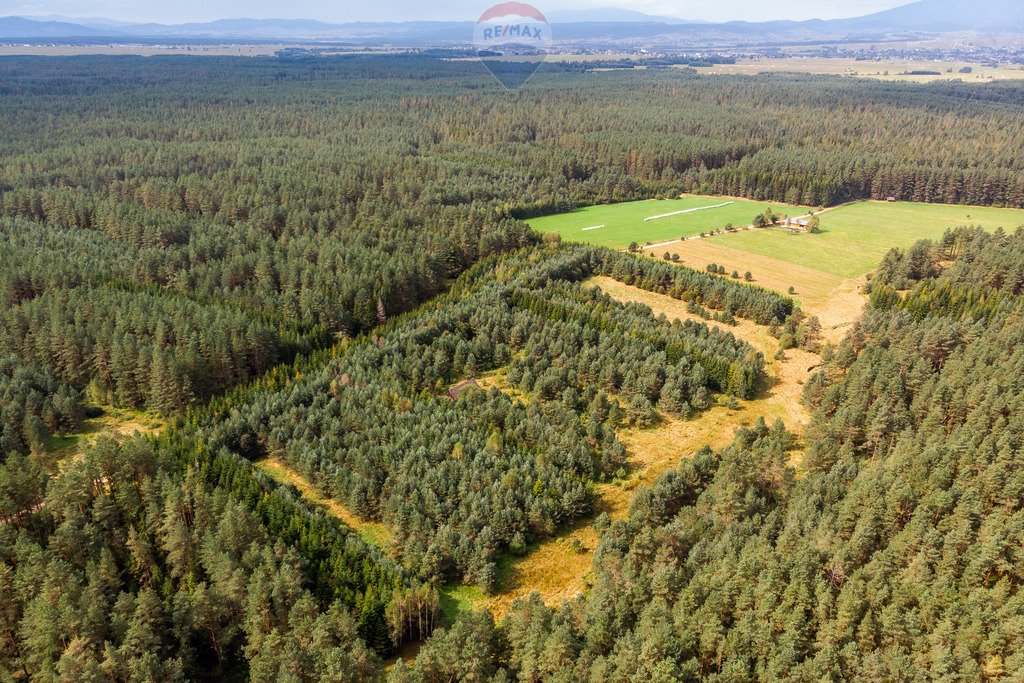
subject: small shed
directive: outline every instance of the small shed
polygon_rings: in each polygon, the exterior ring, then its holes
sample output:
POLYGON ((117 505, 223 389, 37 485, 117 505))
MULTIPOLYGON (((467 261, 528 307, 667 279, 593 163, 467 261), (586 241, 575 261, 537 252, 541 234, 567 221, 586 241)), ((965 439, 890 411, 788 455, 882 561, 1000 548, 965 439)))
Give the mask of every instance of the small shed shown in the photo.
POLYGON ((469 379, 458 383, 449 388, 446 393, 450 399, 454 401, 464 392, 472 388, 479 388, 478 382, 474 379, 469 379))

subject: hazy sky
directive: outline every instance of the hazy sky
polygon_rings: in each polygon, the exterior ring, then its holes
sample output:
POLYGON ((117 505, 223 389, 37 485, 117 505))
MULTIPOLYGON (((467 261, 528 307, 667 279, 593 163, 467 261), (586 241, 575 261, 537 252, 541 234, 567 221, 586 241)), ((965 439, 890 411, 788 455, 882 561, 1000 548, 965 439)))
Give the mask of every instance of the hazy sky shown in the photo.
MULTIPOLYGON (((184 0, 7 0, 0 0, 0 15, 61 15, 71 17, 99 17, 130 21, 152 21, 169 23, 243 17, 260 18, 304 18, 335 22, 370 20, 394 21, 416 19, 474 19, 496 0, 383 0, 352 2, 348 0, 184 0)), ((908 0, 728 0, 534 0, 530 3, 543 11, 605 7, 622 7, 650 13, 690 19, 719 20, 741 19, 745 20, 831 18, 854 16, 906 4, 908 0)))

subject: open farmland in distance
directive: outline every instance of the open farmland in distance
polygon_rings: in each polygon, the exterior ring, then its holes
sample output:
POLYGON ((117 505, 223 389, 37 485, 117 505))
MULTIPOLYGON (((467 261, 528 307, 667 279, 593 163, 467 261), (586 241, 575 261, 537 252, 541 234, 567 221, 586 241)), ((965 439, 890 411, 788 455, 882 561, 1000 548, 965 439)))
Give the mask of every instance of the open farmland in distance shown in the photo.
POLYGON ((640 244, 665 242, 721 229, 729 225, 744 227, 751 225, 755 217, 770 208, 780 213, 793 216, 807 213, 811 209, 774 202, 760 202, 727 197, 705 196, 686 196, 672 200, 647 200, 585 207, 568 213, 535 218, 527 221, 535 230, 544 233, 559 233, 564 240, 581 242, 615 248, 626 248, 632 241, 640 244), (686 212, 650 220, 645 219, 682 211, 686 212))
POLYGON ((1024 72, 1020 65, 1010 64, 998 65, 957 61, 914 59, 893 59, 859 60, 851 58, 836 58, 792 56, 781 58, 742 59, 733 64, 721 64, 700 68, 701 73, 744 75, 755 75, 776 72, 837 75, 886 81, 906 81, 920 83, 939 81, 960 80, 967 83, 986 83, 996 80, 1009 80, 1024 79, 1024 72))
POLYGON ((875 268, 887 252, 893 247, 908 247, 920 239, 940 237, 946 230, 960 226, 977 225, 989 230, 1000 228, 1010 232, 1024 225, 1024 210, 999 208, 916 203, 893 203, 870 201, 843 206, 821 213, 821 234, 792 233, 782 228, 748 231, 711 237, 711 242, 728 248, 777 259, 783 262, 819 270, 842 277, 854 277, 863 275, 875 268))
POLYGON ((1009 232, 1024 224, 1024 210, 935 204, 869 201, 835 207, 820 214, 821 233, 793 233, 782 227, 741 231, 702 239, 682 241, 647 251, 660 259, 666 253, 685 265, 701 270, 713 262, 730 273, 750 273, 754 284, 794 296, 805 311, 818 316, 832 341, 837 342, 850 322, 860 314, 865 300, 860 292, 867 273, 875 268, 891 248, 907 248, 920 239, 937 239, 948 229, 964 225, 979 225, 988 230, 1002 228, 1009 232))

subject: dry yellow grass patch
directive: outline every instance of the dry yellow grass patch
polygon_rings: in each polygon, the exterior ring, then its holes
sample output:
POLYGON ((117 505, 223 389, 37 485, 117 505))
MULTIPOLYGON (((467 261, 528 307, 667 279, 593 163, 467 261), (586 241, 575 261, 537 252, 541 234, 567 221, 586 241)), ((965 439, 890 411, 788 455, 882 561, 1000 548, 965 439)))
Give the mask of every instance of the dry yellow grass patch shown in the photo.
POLYGON ((118 441, 133 435, 152 435, 162 431, 167 422, 158 415, 126 408, 104 407, 100 416, 83 420, 81 428, 77 433, 51 437, 44 448, 33 456, 49 471, 64 471, 71 464, 81 457, 83 450, 94 443, 100 438, 110 438, 118 441))
POLYGON ((867 297, 862 291, 867 282, 867 275, 845 281, 828 295, 824 301, 818 302, 812 307, 803 308, 808 314, 817 316, 822 325, 822 332, 825 340, 837 346, 854 323, 861 315, 867 303, 867 297))
POLYGON ((531 592, 538 592, 546 603, 553 605, 574 597, 586 589, 594 551, 599 539, 589 519, 537 545, 527 556, 511 561, 505 570, 499 593, 482 601, 476 606, 489 608, 498 620, 503 617, 515 599, 528 597, 531 592), (579 545, 574 548, 573 541, 578 541, 579 545))
POLYGON ((125 409, 108 409, 104 414, 92 420, 97 426, 100 435, 111 437, 126 437, 138 434, 145 435, 153 435, 163 430, 166 425, 164 418, 154 414, 125 409))
MULTIPOLYGON (((668 319, 693 320, 729 332, 748 343, 763 354, 766 360, 769 383, 754 400, 740 402, 736 411, 720 404, 688 421, 663 415, 662 423, 652 428, 626 430, 618 436, 630 454, 636 478, 643 484, 650 484, 665 472, 706 445, 718 449, 728 445, 739 426, 752 425, 760 416, 770 423, 780 417, 790 430, 801 435, 809 417, 801 402, 803 386, 820 362, 820 355, 794 348, 786 351, 784 361, 774 359, 780 344, 769 333, 767 327, 745 320, 739 320, 735 326, 704 320, 687 312, 685 303, 667 296, 636 288, 605 277, 598 277, 588 280, 619 301, 638 302, 649 306, 655 315, 664 314, 668 319)), ((612 499, 623 498, 631 500, 632 492, 606 492, 612 499)), ((613 506, 619 511, 624 506, 619 502, 613 506)))
POLYGON ((753 284, 786 294, 791 286, 796 290, 793 296, 798 299, 804 309, 820 305, 826 301, 830 293, 845 283, 842 277, 818 270, 784 262, 774 258, 732 248, 707 239, 696 239, 673 244, 657 251, 679 255, 681 263, 697 270, 704 271, 709 262, 724 266, 727 272, 737 271, 741 274, 750 271, 753 277, 753 284))
POLYGON ((271 457, 254 464, 280 483, 294 485, 305 498, 316 505, 321 507, 359 534, 366 542, 385 549, 391 540, 391 531, 385 524, 365 521, 355 515, 339 502, 323 495, 302 475, 277 458, 271 457))
MULTIPOLYGON (((687 312, 685 302, 627 285, 606 277, 595 277, 588 280, 619 301, 642 303, 650 307, 655 315, 665 314, 669 319, 693 319, 727 331, 746 341, 765 355, 770 382, 753 401, 740 401, 736 411, 719 404, 690 421, 664 416, 660 424, 650 429, 626 429, 618 435, 628 452, 632 473, 627 481, 597 485, 598 512, 607 512, 612 519, 624 519, 638 489, 651 483, 704 446, 719 449, 728 445, 739 427, 754 424, 760 416, 770 423, 780 417, 790 430, 801 436, 809 416, 800 402, 804 382, 820 362, 818 355, 803 350, 788 350, 783 361, 773 359, 779 345, 765 327, 746 320, 732 326, 696 318, 687 312)), ((473 608, 490 608, 499 619, 515 599, 537 592, 547 604, 556 604, 585 590, 598 538, 589 521, 538 544, 527 556, 511 561, 498 595, 473 601, 473 608), (585 552, 572 549, 573 539, 578 540, 585 552)), ((793 452, 791 465, 799 461, 801 454, 799 450, 793 452)))
POLYGON ((844 58, 794 57, 739 60, 735 63, 702 68, 700 72, 751 75, 774 71, 840 75, 886 81, 906 81, 925 83, 940 80, 961 80, 968 83, 986 83, 995 80, 1024 79, 1024 71, 1017 65, 986 66, 982 64, 956 61, 912 59, 858 60, 844 58), (939 74, 912 74, 913 71, 931 71, 939 74), (971 73, 959 73, 962 67, 971 67, 971 73))
POLYGON ((514 400, 518 400, 525 404, 532 401, 532 397, 527 393, 510 385, 507 378, 507 368, 498 368, 475 379, 481 388, 485 389, 495 388, 508 396, 514 400))
POLYGON ((705 239, 683 241, 657 250, 679 255, 681 264, 703 271, 709 263, 723 264, 728 272, 736 271, 740 273, 751 272, 754 284, 787 295, 791 285, 795 290, 793 296, 807 315, 817 316, 821 323, 826 341, 837 344, 852 324, 860 315, 868 298, 860 292, 866 281, 866 276, 851 279, 725 246, 705 239))

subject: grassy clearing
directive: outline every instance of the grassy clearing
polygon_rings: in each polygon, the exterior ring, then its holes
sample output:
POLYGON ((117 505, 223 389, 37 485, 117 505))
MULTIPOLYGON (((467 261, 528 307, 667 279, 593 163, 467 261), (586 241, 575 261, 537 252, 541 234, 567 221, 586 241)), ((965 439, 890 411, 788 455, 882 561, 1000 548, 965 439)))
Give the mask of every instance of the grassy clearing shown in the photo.
POLYGON ((738 320, 736 325, 726 325, 694 316, 687 312, 685 303, 665 295, 650 292, 604 277, 595 277, 587 281, 619 301, 641 303, 651 308, 653 315, 664 315, 671 320, 692 320, 726 331, 747 342, 764 355, 770 382, 754 400, 740 402, 740 410, 730 410, 720 405, 692 420, 677 420, 665 417, 661 425, 645 430, 628 430, 619 436, 632 454, 637 453, 647 471, 642 476, 644 483, 652 481, 674 464, 666 464, 666 458, 677 465, 681 449, 687 456, 705 444, 719 447, 729 444, 736 428, 763 415, 769 422, 780 417, 792 430, 801 431, 808 418, 801 401, 802 389, 813 368, 820 363, 820 357, 814 353, 793 349, 786 351, 786 358, 780 361, 773 358, 779 349, 778 340, 771 336, 767 327, 745 320, 738 320), (717 429, 716 421, 725 428, 724 432, 717 429))
POLYGON ((364 521, 335 500, 324 496, 306 479, 279 459, 272 457, 255 463, 256 466, 280 483, 294 486, 308 500, 318 506, 322 507, 349 527, 355 530, 366 542, 379 548, 386 549, 391 540, 391 531, 385 524, 364 521))
POLYGON ((122 439, 135 434, 151 435, 160 431, 166 426, 166 422, 162 417, 151 413, 125 408, 103 407, 100 416, 84 419, 78 433, 51 436, 42 450, 33 455, 49 473, 61 471, 81 455, 82 450, 100 438, 122 439))
MULTIPOLYGON (((716 449, 729 445, 738 427, 753 424, 762 416, 769 422, 781 417, 791 431, 801 435, 809 417, 800 402, 803 385, 821 358, 806 351, 790 350, 783 361, 773 359, 779 345, 765 327, 746 321, 740 321, 735 327, 712 322, 706 324, 724 329, 745 340, 766 356, 771 380, 754 400, 740 402, 736 411, 720 404, 689 421, 664 416, 654 428, 625 430, 618 435, 628 451, 631 473, 626 480, 596 485, 597 512, 607 512, 612 519, 624 518, 637 491, 706 445, 716 449)), ((585 590, 598 538, 589 520, 530 547, 524 557, 504 561, 499 570, 499 592, 491 598, 477 590, 461 586, 449 590, 446 599, 450 611, 489 608, 500 618, 515 599, 537 592, 547 604, 556 604, 585 590)), ((696 319, 688 313, 684 303, 667 296, 649 292, 603 277, 594 277, 587 281, 620 301, 642 303, 650 307, 654 315, 664 314, 670 319, 696 319)), ((790 462, 796 466, 803 454, 796 449, 790 462)))
POLYGON ((525 404, 532 402, 533 398, 530 394, 514 387, 510 385, 507 379, 507 368, 504 367, 484 374, 476 379, 481 388, 485 389, 495 388, 508 396, 515 401, 525 404))
MULTIPOLYGON (((498 576, 497 589, 494 595, 488 596, 479 587, 459 584, 450 584, 441 590, 441 606, 446 620, 450 622, 466 611, 488 609, 498 620, 506 614, 514 601, 536 591, 548 605, 573 598, 588 587, 587 579, 599 538, 592 526, 593 520, 588 519, 562 530, 551 538, 530 544, 521 558, 505 553, 497 561, 498 576)), ((624 517, 627 510, 613 511, 601 491, 618 487, 610 484, 598 486, 598 512, 607 512, 617 519, 624 517)))
POLYGON ((860 292, 866 277, 845 278, 819 270, 789 263, 778 259, 738 250, 710 240, 688 240, 658 250, 658 258, 663 251, 679 255, 681 263, 695 269, 704 270, 707 264, 713 262, 724 266, 728 272, 736 271, 740 273, 751 272, 754 284, 785 294, 793 287, 793 297, 806 313, 817 316, 822 324, 825 338, 834 344, 839 342, 845 332, 863 309, 867 298, 860 292))
POLYGON ((784 293, 794 288, 794 296, 804 310, 820 319, 828 341, 837 342, 863 309, 864 298, 860 291, 867 273, 874 269, 891 247, 906 247, 923 238, 939 238, 946 229, 964 225, 980 225, 990 230, 1000 227, 1010 230, 1024 224, 1024 210, 914 203, 894 203, 871 201, 843 206, 821 213, 821 234, 791 233, 781 228, 745 231, 677 243, 653 251, 659 259, 665 252, 678 255, 682 264, 703 270, 709 262, 723 265, 728 272, 752 273, 755 284, 784 293))
POLYGON ((1024 69, 1017 65, 986 66, 980 63, 928 60, 905 60, 901 59, 867 60, 843 59, 793 56, 794 57, 747 60, 738 60, 736 64, 724 64, 700 69, 701 73, 753 75, 770 72, 785 72, 839 75, 888 81, 906 81, 925 83, 940 80, 961 80, 967 83, 986 83, 995 80, 1024 79, 1024 69), (912 74, 916 71, 936 71, 937 75, 912 74), (959 73, 964 67, 969 67, 972 73, 959 73))
POLYGON ((778 203, 758 202, 735 198, 707 196, 686 196, 680 199, 666 200, 646 200, 582 208, 569 213, 531 219, 527 222, 536 230, 543 233, 554 232, 566 240, 616 248, 625 248, 634 241, 640 244, 665 242, 723 228, 728 224, 745 227, 751 224, 755 217, 770 207, 781 213, 795 216, 806 213, 809 209, 778 203), (699 210, 649 221, 644 220, 648 217, 704 207, 713 207, 731 201, 727 206, 699 210))
MULTIPOLYGON (((530 545, 523 557, 506 556, 499 564, 499 581, 496 595, 482 599, 476 606, 489 608, 496 618, 501 618, 508 610, 516 599, 538 592, 547 604, 556 604, 574 597, 586 589, 593 557, 599 538, 592 525, 593 520, 587 519, 563 530, 553 537, 530 545)), ((608 511, 606 502, 599 492, 598 512, 608 511)))
POLYGON ((846 205, 821 214, 821 234, 792 234, 781 228, 740 232, 708 238, 712 243, 846 278, 861 276, 873 270, 892 247, 908 247, 920 239, 940 237, 945 230, 964 225, 979 225, 987 229, 1004 228, 1011 231, 1024 224, 1024 210, 932 204, 870 201, 846 205))
POLYGON ((449 584, 440 591, 440 599, 441 609, 446 623, 454 623, 459 615, 467 612, 486 608, 488 601, 486 594, 478 586, 459 584, 449 584))

